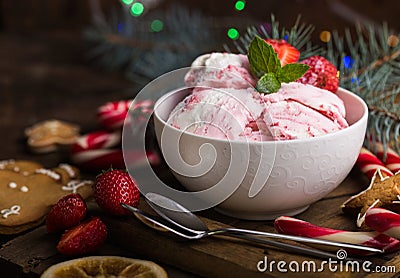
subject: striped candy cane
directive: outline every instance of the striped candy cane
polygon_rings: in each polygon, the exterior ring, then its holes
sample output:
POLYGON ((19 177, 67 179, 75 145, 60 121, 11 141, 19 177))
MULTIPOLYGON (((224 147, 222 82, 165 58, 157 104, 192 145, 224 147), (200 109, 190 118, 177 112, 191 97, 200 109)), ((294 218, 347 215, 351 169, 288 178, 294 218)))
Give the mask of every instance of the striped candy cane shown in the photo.
MULTIPOLYGON (((72 146, 71 156, 71 160, 76 164, 87 170, 104 170, 111 167, 116 168, 125 168, 124 158, 122 150, 120 146, 121 144, 121 131, 115 131, 111 132, 105 131, 98 131, 84 135, 79 138, 77 142, 72 146)), ((144 153, 131 151, 127 154, 129 157, 129 161, 133 162, 133 166, 144 166, 147 159, 151 165, 157 165, 160 161, 158 154, 154 152, 150 152, 144 153)))
POLYGON ((101 130, 87 134, 79 138, 76 143, 72 146, 71 155, 71 160, 75 163, 83 168, 90 170, 102 170, 107 169, 111 166, 115 168, 125 168, 124 154, 128 157, 131 164, 127 167, 145 166, 148 161, 151 165, 156 165, 160 162, 160 158, 156 152, 152 152, 128 151, 124 153, 121 148, 122 133, 121 129, 124 124, 126 119, 135 121, 130 123, 137 125, 145 122, 147 116, 153 112, 153 101, 149 100, 136 101, 132 100, 120 100, 122 101, 109 102, 99 107, 97 113, 99 123, 107 129, 101 130), (127 118, 128 112, 130 113, 131 117, 127 118))
MULTIPOLYGON (((386 252, 391 252, 400 250, 400 241, 386 235, 375 232, 356 232, 340 230, 317 226, 305 221, 290 217, 283 216, 276 219, 274 223, 274 227, 279 233, 291 235, 315 238, 334 241, 348 243, 363 245, 378 248, 386 252)), ((360 255, 368 255, 368 253, 358 250, 346 250, 350 253, 360 255)), ((320 245, 319 247, 330 251, 328 247, 320 245)))
POLYGON ((72 146, 71 153, 71 160, 76 164, 85 169, 92 170, 103 169, 107 169, 111 166, 115 168, 120 168, 124 166, 122 151, 119 147, 121 143, 121 131, 115 131, 111 132, 105 131, 97 131, 95 132, 89 133, 79 138, 76 143, 72 146))
POLYGON ((144 114, 151 114, 153 110, 153 101, 149 100, 133 101, 135 100, 124 100, 122 101, 109 102, 99 107, 97 113, 99 123, 103 126, 110 130, 118 129, 122 127, 126 118, 129 110, 132 115, 135 115, 135 121, 145 120, 144 114))
POLYGON ((386 152, 386 158, 383 144, 379 142, 376 143, 377 153, 377 157, 382 161, 383 161, 387 168, 394 173, 396 173, 400 171, 400 157, 398 153, 389 147, 387 145, 386 152))
POLYGON ((108 129, 117 129, 123 126, 124 121, 127 115, 128 110, 131 104, 132 104, 132 100, 123 100, 121 101, 109 102, 99 107, 97 112, 98 120, 100 124, 108 129))
MULTIPOLYGON (((400 239, 400 215, 392 211, 386 209, 378 208, 372 208, 366 211, 365 224, 374 230, 397 239, 400 239)), ((399 202, 400 204, 400 199, 399 202)))
POLYGON ((387 168, 381 160, 366 148, 362 148, 356 162, 356 166, 371 180, 375 173, 377 169, 380 169, 383 176, 392 176, 393 172, 387 168))

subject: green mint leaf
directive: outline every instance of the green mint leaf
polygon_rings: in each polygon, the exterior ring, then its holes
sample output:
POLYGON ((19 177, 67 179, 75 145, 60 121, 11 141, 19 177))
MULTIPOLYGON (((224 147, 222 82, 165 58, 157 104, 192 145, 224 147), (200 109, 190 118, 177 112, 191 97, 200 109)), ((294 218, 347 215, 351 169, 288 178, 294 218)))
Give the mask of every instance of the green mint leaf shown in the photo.
POLYGON ((262 76, 259 80, 256 86, 257 91, 262 92, 260 93, 265 93, 270 94, 268 93, 273 93, 277 92, 280 88, 281 87, 281 83, 277 78, 277 77, 274 73, 270 72, 272 73, 267 73, 262 76))
POLYGON ((248 52, 248 56, 250 67, 252 71, 255 76, 260 77, 267 73, 277 73, 281 68, 280 62, 275 51, 272 46, 271 46, 258 36, 255 37, 250 44, 248 52))
POLYGON ((292 64, 288 64, 281 68, 277 75, 278 80, 286 83, 294 81, 298 79, 304 75, 305 73, 310 67, 307 65, 299 63, 294 63, 292 64))

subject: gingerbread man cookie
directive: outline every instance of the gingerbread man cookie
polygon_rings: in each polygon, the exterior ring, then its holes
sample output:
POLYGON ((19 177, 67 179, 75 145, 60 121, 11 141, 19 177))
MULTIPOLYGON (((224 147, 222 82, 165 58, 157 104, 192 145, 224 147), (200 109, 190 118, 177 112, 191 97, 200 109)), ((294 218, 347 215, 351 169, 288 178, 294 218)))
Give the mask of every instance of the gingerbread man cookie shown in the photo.
POLYGON ((31 127, 25 130, 25 134, 28 138, 28 145, 32 150, 32 151, 41 153, 55 151, 60 146, 67 146, 71 145, 76 142, 79 136, 79 126, 57 120, 49 120, 42 122, 38 123, 31 127))
POLYGON ((357 227, 365 229, 368 229, 365 224, 365 216, 368 209, 375 207, 381 207, 399 211, 400 209, 400 172, 398 172, 392 176, 383 175, 380 169, 377 170, 372 178, 371 183, 367 189, 351 197, 342 204, 342 208, 343 212, 357 215, 357 227))
POLYGON ((79 179, 79 170, 71 165, 65 164, 61 164, 57 167, 52 169, 43 168, 41 164, 27 161, 19 161, 10 160, 0 162, 0 234, 15 234, 36 226, 42 223, 53 205, 62 197, 71 193, 78 193, 85 199, 92 195, 92 181, 84 181, 79 179))
POLYGON ((0 161, 0 170, 4 170, 13 171, 17 173, 19 173, 25 176, 29 175, 34 173, 34 171, 43 167, 41 164, 35 162, 23 160, 15 160, 11 159, 9 160, 4 160, 0 161))

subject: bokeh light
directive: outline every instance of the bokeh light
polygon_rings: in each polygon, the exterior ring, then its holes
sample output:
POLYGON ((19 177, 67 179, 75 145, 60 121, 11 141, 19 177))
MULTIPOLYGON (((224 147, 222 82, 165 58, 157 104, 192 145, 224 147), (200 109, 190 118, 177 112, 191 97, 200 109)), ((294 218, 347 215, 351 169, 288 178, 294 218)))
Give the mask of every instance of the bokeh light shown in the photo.
POLYGON ((235 40, 239 38, 239 34, 238 30, 234 28, 230 28, 227 32, 227 35, 230 39, 235 40))
POLYGON ((354 77, 352 79, 351 77, 351 82, 356 84, 359 85, 360 84, 360 80, 359 77, 355 77, 357 78, 354 77))
POLYGON ((344 67, 349 69, 353 67, 354 61, 350 56, 345 56, 343 59, 343 61, 344 67))
POLYGON ((132 4, 134 0, 121 0, 122 3, 126 5, 131 5, 132 4))
POLYGON ((157 19, 152 21, 150 27, 153 32, 159 32, 163 30, 164 25, 162 21, 157 19))
POLYGON ((236 1, 235 5, 235 9, 238 11, 242 11, 245 7, 246 2, 242 0, 237 0, 239 1, 236 1))
POLYGON ((117 26, 117 30, 120 34, 123 30, 124 24, 121 22, 119 22, 117 26))
POLYGON ((388 38, 387 42, 390 47, 394 47, 397 46, 398 42, 399 44, 399 40, 398 36, 394 35, 390 35, 388 38))
POLYGON ((142 3, 138 2, 137 2, 135 3, 131 6, 131 7, 130 11, 132 15, 136 17, 141 15, 144 11, 144 5, 142 3))
POLYGON ((330 41, 331 37, 331 33, 328 31, 322 31, 320 34, 320 39, 321 41, 326 43, 330 41))

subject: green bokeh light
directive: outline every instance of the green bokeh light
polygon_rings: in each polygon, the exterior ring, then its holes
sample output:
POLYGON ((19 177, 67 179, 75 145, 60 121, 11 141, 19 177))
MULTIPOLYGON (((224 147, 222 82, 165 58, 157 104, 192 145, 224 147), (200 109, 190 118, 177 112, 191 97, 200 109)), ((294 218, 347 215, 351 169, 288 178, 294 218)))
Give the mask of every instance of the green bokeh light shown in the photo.
POLYGON ((126 5, 129 5, 133 3, 133 0, 121 0, 122 3, 126 5))
POLYGON ((246 2, 242 0, 237 0, 239 1, 236 1, 235 5, 235 9, 239 11, 242 11, 245 7, 246 2))
POLYGON ((239 34, 238 30, 234 28, 230 28, 227 32, 228 37, 233 40, 235 40, 239 38, 239 34))
POLYGON ((131 7, 130 11, 132 15, 136 17, 141 15, 142 14, 144 10, 144 6, 143 4, 139 2, 135 2, 131 7))
POLYGON ((150 27, 153 32, 159 32, 163 30, 164 25, 162 21, 157 19, 152 21, 150 27))

